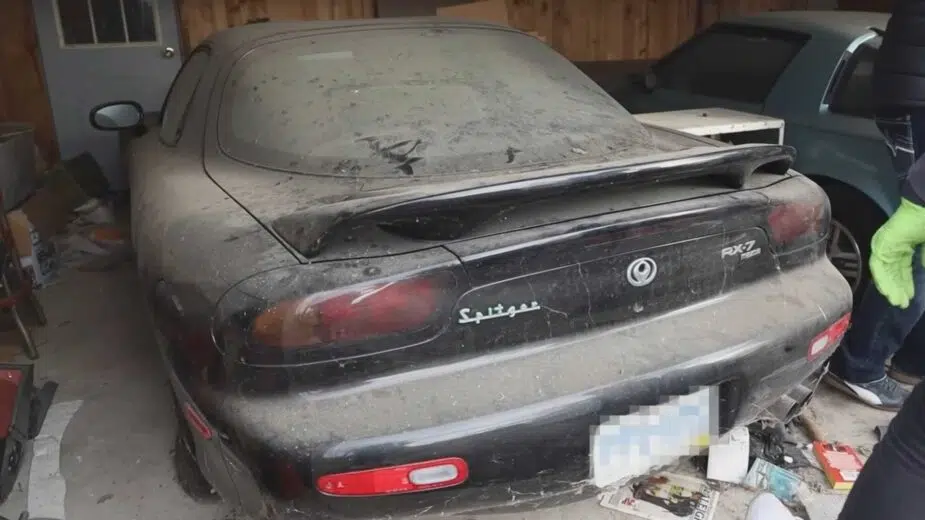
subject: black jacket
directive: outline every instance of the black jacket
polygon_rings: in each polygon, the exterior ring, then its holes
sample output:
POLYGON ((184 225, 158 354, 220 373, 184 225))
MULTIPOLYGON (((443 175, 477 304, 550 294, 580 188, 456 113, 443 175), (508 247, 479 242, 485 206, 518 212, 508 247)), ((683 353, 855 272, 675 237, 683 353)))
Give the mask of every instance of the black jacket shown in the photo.
POLYGON ((894 0, 894 6, 877 57, 874 69, 873 86, 875 101, 878 107, 900 109, 914 107, 925 107, 925 0, 894 0))

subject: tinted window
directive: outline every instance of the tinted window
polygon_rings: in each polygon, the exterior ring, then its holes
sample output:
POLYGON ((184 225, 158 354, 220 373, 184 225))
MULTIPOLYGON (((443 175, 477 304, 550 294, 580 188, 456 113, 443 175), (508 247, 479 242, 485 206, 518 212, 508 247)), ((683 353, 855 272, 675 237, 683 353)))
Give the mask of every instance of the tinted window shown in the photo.
POLYGON ((807 40, 806 36, 791 33, 741 27, 720 26, 696 37, 667 57, 655 67, 659 87, 687 92, 695 94, 748 103, 763 103, 781 74, 807 40))
POLYGON ((181 135, 183 122, 196 88, 204 72, 210 56, 205 48, 194 52, 182 67, 169 90, 162 112, 160 135, 162 141, 167 144, 175 144, 181 135))
POLYGON ((859 46, 855 51, 845 67, 845 71, 837 80, 829 106, 830 112, 846 115, 874 119, 873 93, 872 88, 872 78, 874 63, 877 53, 878 47, 877 43, 866 43, 859 46))
POLYGON ((294 38, 260 46, 235 64, 223 92, 219 128, 220 144, 224 153, 239 161, 294 172, 362 177, 437 175, 462 172, 470 173, 606 156, 638 155, 654 148, 649 135, 630 114, 568 61, 534 38, 509 31, 445 27, 362 30, 294 38))

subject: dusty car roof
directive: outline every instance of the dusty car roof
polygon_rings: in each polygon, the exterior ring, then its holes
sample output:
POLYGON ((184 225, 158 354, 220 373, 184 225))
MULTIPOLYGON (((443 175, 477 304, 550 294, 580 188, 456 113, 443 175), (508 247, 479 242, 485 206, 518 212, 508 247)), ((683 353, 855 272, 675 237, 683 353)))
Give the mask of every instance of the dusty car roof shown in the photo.
POLYGON ((814 34, 825 34, 853 39, 871 27, 885 28, 890 15, 885 13, 850 11, 770 11, 759 13, 732 17, 722 20, 725 22, 740 23, 785 29, 797 30, 814 34))
POLYGON ((337 29, 360 29, 372 27, 435 27, 452 25, 456 26, 463 25, 474 28, 499 29, 520 32, 503 25, 464 19, 429 16, 415 17, 326 21, 295 21, 263 22, 244 25, 220 31, 210 36, 205 41, 218 51, 228 51, 237 47, 269 37, 287 33, 307 33, 337 29))

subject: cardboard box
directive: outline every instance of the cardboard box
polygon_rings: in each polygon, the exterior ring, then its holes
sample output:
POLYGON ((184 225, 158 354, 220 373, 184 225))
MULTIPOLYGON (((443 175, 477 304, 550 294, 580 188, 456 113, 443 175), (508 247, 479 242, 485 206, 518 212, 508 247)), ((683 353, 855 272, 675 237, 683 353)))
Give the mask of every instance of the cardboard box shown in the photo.
POLYGON ((58 267, 57 255, 52 242, 38 231, 30 219, 21 208, 7 213, 7 217, 14 243, 14 248, 19 256, 22 267, 32 276, 35 288, 42 287, 53 277, 58 267))

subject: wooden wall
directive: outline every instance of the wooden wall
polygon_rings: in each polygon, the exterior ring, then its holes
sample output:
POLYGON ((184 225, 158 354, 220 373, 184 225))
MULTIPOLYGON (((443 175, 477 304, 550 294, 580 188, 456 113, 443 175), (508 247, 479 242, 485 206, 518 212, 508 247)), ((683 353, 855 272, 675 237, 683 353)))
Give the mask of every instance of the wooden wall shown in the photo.
MULTIPOLYGON (((506 0, 511 24, 521 30, 538 32, 555 48, 573 60, 642 59, 659 57, 702 27, 725 15, 757 11, 806 8, 808 0, 506 0)), ((216 30, 239 25, 256 18, 317 20, 376 17, 376 0, 178 0, 184 43, 188 49, 216 30)), ((410 13, 421 14, 421 4, 437 5, 435 0, 408 0, 410 13)))
POLYGON ((870 11, 877 12, 890 12, 893 2, 892 0, 838 0, 838 8, 842 10, 870 11))
POLYGON ((539 32, 557 50, 575 61, 649 59, 660 57, 691 36, 697 30, 727 15, 771 10, 806 9, 807 0, 507 0, 512 24, 520 30, 539 32))
POLYGON ((267 18, 274 20, 331 20, 375 17, 375 0, 177 0, 184 48, 188 50, 215 31, 243 24, 252 19, 267 18))
POLYGON ((52 161, 57 159, 58 153, 51 108, 46 92, 42 65, 35 28, 34 17, 30 0, 2 0, 2 11, 0 11, 0 122, 26 122, 35 126, 35 140, 45 160, 52 161))

